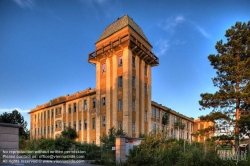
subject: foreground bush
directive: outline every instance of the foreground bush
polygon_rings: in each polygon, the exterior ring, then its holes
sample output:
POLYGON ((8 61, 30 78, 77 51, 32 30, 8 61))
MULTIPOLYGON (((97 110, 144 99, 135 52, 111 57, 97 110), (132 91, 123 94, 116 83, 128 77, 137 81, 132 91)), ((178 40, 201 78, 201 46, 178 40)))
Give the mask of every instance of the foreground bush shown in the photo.
POLYGON ((211 142, 207 143, 206 148, 205 148, 204 144, 195 142, 190 144, 185 142, 182 140, 171 139, 165 140, 160 137, 156 137, 151 135, 146 135, 145 139, 139 146, 135 146, 134 148, 130 150, 129 155, 126 162, 119 165, 134 166, 165 166, 169 165, 182 166, 212 166, 210 165, 217 166, 235 166, 236 164, 241 166, 250 165, 250 155, 248 154, 246 160, 239 161, 231 160, 222 160, 215 150, 215 145, 211 142))

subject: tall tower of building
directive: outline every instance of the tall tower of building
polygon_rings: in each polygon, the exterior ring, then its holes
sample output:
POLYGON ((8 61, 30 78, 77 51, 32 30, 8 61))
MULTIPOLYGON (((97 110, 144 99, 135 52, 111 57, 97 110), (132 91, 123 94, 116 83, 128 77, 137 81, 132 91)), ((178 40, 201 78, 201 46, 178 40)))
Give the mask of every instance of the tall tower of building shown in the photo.
MULTIPOLYGON (((90 100, 92 100, 92 106, 90 106, 90 112, 94 113, 90 116, 90 120, 93 117, 94 122, 96 125, 95 137, 98 138, 104 133, 108 133, 108 130, 113 126, 117 129, 122 128, 129 136, 138 137, 140 133, 150 132, 151 122, 151 89, 152 85, 151 78, 151 67, 159 65, 159 59, 151 51, 152 47, 142 30, 127 14, 121 18, 119 18, 105 29, 95 44, 96 50, 88 55, 88 61, 96 65, 96 96, 90 100)), ((99 145, 98 139, 96 139, 99 145)))

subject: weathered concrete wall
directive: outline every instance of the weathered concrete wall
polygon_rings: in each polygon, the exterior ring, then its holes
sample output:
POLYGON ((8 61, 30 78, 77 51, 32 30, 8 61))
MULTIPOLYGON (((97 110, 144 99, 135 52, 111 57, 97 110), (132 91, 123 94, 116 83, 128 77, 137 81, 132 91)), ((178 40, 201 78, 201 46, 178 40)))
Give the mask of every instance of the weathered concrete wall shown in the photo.
POLYGON ((0 123, 0 148, 1 150, 10 151, 12 150, 17 151, 19 147, 19 131, 20 125, 14 124, 4 123, 0 123))

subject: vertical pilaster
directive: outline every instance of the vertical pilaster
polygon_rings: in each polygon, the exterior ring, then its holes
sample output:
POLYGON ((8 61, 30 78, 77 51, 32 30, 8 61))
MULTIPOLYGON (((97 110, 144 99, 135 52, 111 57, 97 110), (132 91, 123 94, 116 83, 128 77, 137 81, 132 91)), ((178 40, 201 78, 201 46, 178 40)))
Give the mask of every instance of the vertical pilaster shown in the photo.
POLYGON ((139 112, 141 109, 140 102, 141 104, 140 97, 140 60, 139 56, 136 56, 135 59, 135 66, 136 70, 135 81, 136 97, 135 102, 136 121, 135 126, 135 131, 136 133, 140 133, 141 132, 143 127, 144 125, 144 123, 140 123, 140 118, 139 117, 140 113, 139 112), (140 127, 139 123, 143 126, 141 126, 142 128, 138 128, 140 127))
POLYGON ((107 57, 106 62, 106 133, 108 133, 108 132, 111 127, 111 125, 110 120, 112 119, 111 114, 111 110, 110 112, 111 106, 111 102, 112 104, 111 98, 112 100, 111 95, 111 93, 112 83, 110 82, 111 78, 110 79, 111 75, 111 70, 110 57, 107 57))
POLYGON ((112 70, 114 71, 111 71, 113 75, 112 78, 112 98, 111 96, 112 104, 112 114, 114 115, 110 115, 113 117, 110 120, 110 126, 112 127, 114 126, 117 130, 117 112, 118 108, 117 91, 118 86, 117 77, 117 70, 118 62, 117 62, 118 60, 116 54, 115 55, 113 51, 112 60, 113 65, 112 70))
MULTIPOLYGON (((144 72, 144 68, 145 64, 144 60, 140 60, 140 78, 139 76, 140 80, 140 110, 138 110, 139 112, 139 116, 140 120, 137 122, 141 124, 144 123, 144 119, 143 117, 145 109, 145 97, 144 84, 145 82, 144 77, 145 79, 144 72)), ((142 128, 141 127, 141 132, 143 132, 142 128)), ((148 120, 150 119, 149 117, 148 120)))
POLYGON ((95 141, 98 146, 100 143, 100 138, 99 140, 100 136, 100 113, 101 97, 101 85, 100 81, 101 75, 100 77, 101 73, 101 64, 102 63, 98 62, 96 64, 96 141, 95 141))

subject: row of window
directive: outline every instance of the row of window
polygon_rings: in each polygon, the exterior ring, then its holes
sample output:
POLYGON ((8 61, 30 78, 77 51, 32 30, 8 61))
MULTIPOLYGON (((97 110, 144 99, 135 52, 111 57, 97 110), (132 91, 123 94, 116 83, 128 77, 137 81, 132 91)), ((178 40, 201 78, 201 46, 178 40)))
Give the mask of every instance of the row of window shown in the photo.
MULTIPOLYGON (((123 63, 122 56, 119 56, 118 59, 118 67, 122 67, 123 63)), ((101 68, 102 73, 106 73, 106 63, 102 63, 101 68)), ((148 67, 145 63, 144 70, 144 75, 147 76, 147 69, 148 67)), ((133 55, 132 60, 132 67, 135 68, 135 58, 133 55)))
MULTIPOLYGON (((122 121, 118 121, 118 130, 122 130, 122 121)), ((135 122, 132 122, 132 134, 135 134, 135 122)))
MULTIPOLYGON (((38 135, 46 135, 46 127, 43 128, 43 127, 39 128, 35 128, 35 134, 34 132, 35 136, 38 135)), ((54 127, 52 124, 51 128, 49 125, 47 128, 47 134, 50 134, 50 128, 51 130, 51 134, 55 133, 54 132, 54 127)))

